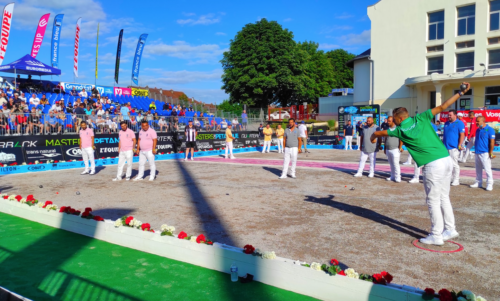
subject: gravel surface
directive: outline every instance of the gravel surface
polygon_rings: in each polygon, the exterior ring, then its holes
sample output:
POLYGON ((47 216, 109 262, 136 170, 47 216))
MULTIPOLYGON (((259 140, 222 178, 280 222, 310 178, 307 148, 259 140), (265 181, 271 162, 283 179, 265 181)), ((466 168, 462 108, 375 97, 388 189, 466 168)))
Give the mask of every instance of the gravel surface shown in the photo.
MULTIPOLYGON (((490 300, 500 300, 500 213, 500 185, 496 183, 492 192, 467 187, 474 182, 471 178, 461 179, 462 185, 450 189, 460 237, 455 240, 466 249, 460 253, 447 254, 433 253, 415 248, 411 241, 428 234, 430 223, 422 184, 395 183, 386 181, 387 173, 376 173, 375 178, 353 178, 354 171, 342 171, 323 168, 297 168, 297 179, 278 180, 281 170, 280 166, 215 163, 204 162, 200 159, 192 162, 168 161, 157 162, 157 179, 153 182, 111 181, 116 172, 116 166, 103 167, 95 176, 80 176, 81 170, 71 170, 2 176, 0 188, 4 192, 26 195, 33 194, 41 201, 51 200, 59 206, 68 205, 80 209, 91 206, 96 214, 109 219, 115 219, 124 215, 133 215, 143 222, 149 222, 156 230, 164 223, 176 226, 176 233, 184 231, 190 235, 203 233, 212 240, 241 247, 248 243, 262 250, 273 250, 280 256, 309 262, 313 261, 325 263, 332 258, 338 259, 344 267, 351 267, 361 273, 375 273, 385 270, 394 275, 394 282, 423 288, 431 287, 437 290, 444 288, 459 290, 468 289, 490 300)), ((311 154, 300 154, 298 160, 348 162, 358 162, 359 151, 323 150, 311 150, 311 154)), ((242 158, 279 159, 282 155, 275 153, 248 153, 236 156, 242 158)), ((382 151, 378 156, 378 164, 388 164, 382 151)), ((455 247, 448 243, 437 250, 451 250, 455 247)), ((499 171, 500 159, 495 159, 493 165, 499 171)), ((473 168, 473 163, 465 163, 464 168, 473 168)), ((138 165, 134 164, 134 176, 138 165)), ((407 160, 404 153, 401 160, 407 160)))

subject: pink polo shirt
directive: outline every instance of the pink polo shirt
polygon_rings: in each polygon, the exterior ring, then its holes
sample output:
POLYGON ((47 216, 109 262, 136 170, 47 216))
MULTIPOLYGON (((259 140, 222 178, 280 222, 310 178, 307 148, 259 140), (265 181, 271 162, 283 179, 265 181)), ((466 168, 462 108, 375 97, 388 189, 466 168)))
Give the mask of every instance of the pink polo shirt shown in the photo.
POLYGON ((119 131, 120 151, 128 151, 132 150, 134 146, 133 141, 134 138, 135 140, 135 134, 131 129, 127 129, 126 131, 121 130, 119 131))
POLYGON ((86 130, 80 129, 80 134, 79 132, 81 143, 81 145, 82 149, 92 147, 92 139, 94 138, 94 134, 93 130, 87 127, 87 129, 86 130))
POLYGON ((157 139, 157 132, 150 127, 147 131, 142 130, 139 132, 140 146, 140 150, 143 151, 148 151, 152 150, 153 146, 153 139, 157 139))

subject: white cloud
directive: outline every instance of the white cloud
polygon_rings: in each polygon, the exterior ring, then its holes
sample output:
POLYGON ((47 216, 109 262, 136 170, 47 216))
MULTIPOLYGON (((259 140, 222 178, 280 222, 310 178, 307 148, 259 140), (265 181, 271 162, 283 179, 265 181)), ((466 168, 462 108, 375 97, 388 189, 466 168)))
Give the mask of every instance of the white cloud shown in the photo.
POLYGON ((222 32, 216 32, 216 35, 222 36, 226 36, 226 33, 222 32))
POLYGON ((197 19, 190 19, 192 18, 186 19, 181 19, 177 20, 177 23, 181 25, 209 25, 217 23, 221 22, 220 21, 220 16, 221 15, 217 16, 214 14, 206 14, 208 15, 203 15, 201 16, 197 19))
POLYGON ((338 19, 348 19, 354 17, 353 15, 349 14, 346 12, 345 12, 340 15, 336 15, 335 18, 338 19))
POLYGON ((182 14, 185 16, 189 16, 187 17, 191 16, 195 16, 197 14, 193 13, 189 13, 183 12, 182 14))
POLYGON ((292 18, 287 18, 282 21, 284 22, 288 22, 292 21, 292 18))
POLYGON ((166 56, 190 60, 202 60, 198 63, 204 63, 212 61, 216 61, 217 57, 221 55, 221 54, 228 49, 221 49, 219 45, 215 44, 192 45, 184 41, 176 41, 172 44, 166 44, 161 41, 155 41, 145 47, 144 52, 145 55, 158 56, 166 56))
POLYGON ((179 71, 166 71, 162 69, 149 68, 145 68, 143 74, 148 74, 141 76, 141 82, 151 83, 152 84, 158 86, 161 84, 168 85, 179 85, 198 82, 220 82, 222 73, 223 73, 221 69, 216 69, 212 71, 208 72, 198 71, 189 71, 185 70, 179 71), (149 74, 154 74, 153 76, 149 74))
POLYGON ((346 25, 335 25, 333 26, 327 27, 321 30, 320 33, 321 34, 327 34, 339 31, 344 31, 351 30, 353 27, 346 25))
POLYGON ((339 45, 326 43, 320 43, 319 45, 319 49, 335 49, 340 47, 339 45))
POLYGON ((345 45, 369 45, 371 42, 371 30, 366 30, 359 34, 350 34, 342 36, 340 39, 345 45))

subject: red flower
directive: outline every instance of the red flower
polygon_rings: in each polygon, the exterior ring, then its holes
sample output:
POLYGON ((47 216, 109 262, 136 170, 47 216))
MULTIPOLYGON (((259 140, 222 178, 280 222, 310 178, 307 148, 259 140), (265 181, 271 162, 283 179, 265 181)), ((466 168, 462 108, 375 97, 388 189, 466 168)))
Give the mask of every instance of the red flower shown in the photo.
MULTIPOLYGON (((104 221, 104 219, 102 217, 98 216, 94 216, 93 219, 97 221, 104 221)), ((82 215, 83 217, 83 214, 82 215)))
POLYGON ((34 200, 34 199, 33 195, 28 195, 26 199, 28 201, 34 200))
POLYGON ((244 249, 244 253, 247 254, 253 254, 255 250, 255 248, 251 245, 245 245, 243 249, 244 249))
POLYGON ((431 288, 427 288, 424 290, 426 295, 433 295, 431 296, 435 295, 435 290, 431 288))
POLYGON ((128 224, 134 219, 133 216, 130 216, 126 218, 125 223, 126 225, 130 225, 128 224))
POLYGON ((65 212, 67 208, 66 206, 62 206, 59 211, 60 212, 65 212))
POLYGON ((339 275, 346 276, 345 272, 343 271, 341 271, 337 274, 339 275))
POLYGON ((213 245, 213 242, 212 241, 208 241, 207 244, 209 245, 213 245))
POLYGON ((11 164, 9 165, 11 166, 16 166, 18 164, 15 162, 11 164))
POLYGON ((187 237, 187 234, 183 231, 179 233, 178 236, 179 239, 183 239, 187 237))
POLYGON ((385 285, 386 283, 386 281, 381 274, 374 274, 373 277, 373 283, 377 284, 381 284, 385 285))
POLYGON ((339 262, 335 259, 331 259, 330 263, 335 266, 339 264, 339 262))
POLYGON ((17 195, 15 198, 18 202, 22 199, 22 196, 21 195, 17 195))
POLYGON ((82 219, 83 218, 88 217, 90 213, 85 211, 85 212, 81 214, 82 219))
POLYGON ((85 212, 90 212, 88 213, 92 212, 92 209, 90 207, 86 207, 88 208, 85 208, 85 212))
POLYGON ((393 279, 393 276, 392 275, 385 271, 381 272, 382 277, 388 282, 386 283, 391 283, 393 279))
POLYGON ((72 214, 74 214, 76 211, 77 210, 69 207, 68 210, 69 208, 69 213, 72 214))
POLYGON ((56 160, 55 159, 54 163, 58 163, 60 161, 56 160))
POLYGON ((197 237, 196 241, 198 244, 202 242, 205 242, 206 240, 205 236, 202 234, 201 234, 197 237))
POLYGON ((151 227, 149 223, 144 223, 141 225, 141 229, 144 231, 147 230, 149 231, 151 227))
POLYGON ((438 294, 439 294, 439 300, 442 301, 453 301, 453 297, 450 291, 449 291, 445 289, 441 289, 438 294))
POLYGON ((7 199, 8 199, 8 196, 5 196, 2 198, 7 199))
POLYGON ((104 157, 101 158, 104 159, 104 157))
MULTIPOLYGON (((73 214, 78 216, 79 214, 80 216, 81 211, 76 210, 73 214)), ((74 209, 73 208, 73 210, 74 210, 74 209)))
POLYGON ((49 205, 52 205, 54 203, 51 201, 46 201, 43 207, 44 208, 49 205))

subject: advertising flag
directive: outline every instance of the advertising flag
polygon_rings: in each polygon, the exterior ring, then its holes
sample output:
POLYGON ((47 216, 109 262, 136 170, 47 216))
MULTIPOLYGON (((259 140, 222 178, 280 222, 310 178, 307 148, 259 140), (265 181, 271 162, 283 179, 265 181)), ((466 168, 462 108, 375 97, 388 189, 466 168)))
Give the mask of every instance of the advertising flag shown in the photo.
POLYGON ((50 13, 44 15, 40 18, 33 43, 32 49, 30 55, 35 59, 41 47, 48 22, 50 15, 50 13))
POLYGON ((115 80, 116 84, 118 84, 119 76, 119 70, 120 60, 122 41, 123 33, 123 29, 121 29, 118 40, 117 52, 116 54, 115 73, 115 80))
POLYGON ((74 71, 74 76, 77 77, 78 77, 78 69, 79 51, 79 47, 80 31, 81 19, 80 17, 77 21, 76 26, 75 40, 74 57, 73 63, 74 71))
POLYGON ((97 32, 96 49, 96 58, 95 75, 96 80, 98 77, 98 44, 99 28, 99 24, 98 22, 97 32))
POLYGON ((53 26, 52 38, 51 45, 51 63, 52 67, 57 68, 58 68, 58 64, 59 52, 60 42, 62 23, 64 15, 60 14, 55 16, 53 26))
POLYGON ((138 85, 139 71, 140 67, 140 63, 143 51, 146 41, 148 34, 142 34, 139 39, 136 50, 135 55, 133 62, 132 77, 132 81, 136 84, 134 85, 138 85))
POLYGON ((12 22, 13 11, 14 7, 14 3, 10 3, 5 6, 3 13, 1 32, 0 49, 0 66, 2 63, 7 49, 7 45, 10 38, 10 30, 12 22))

